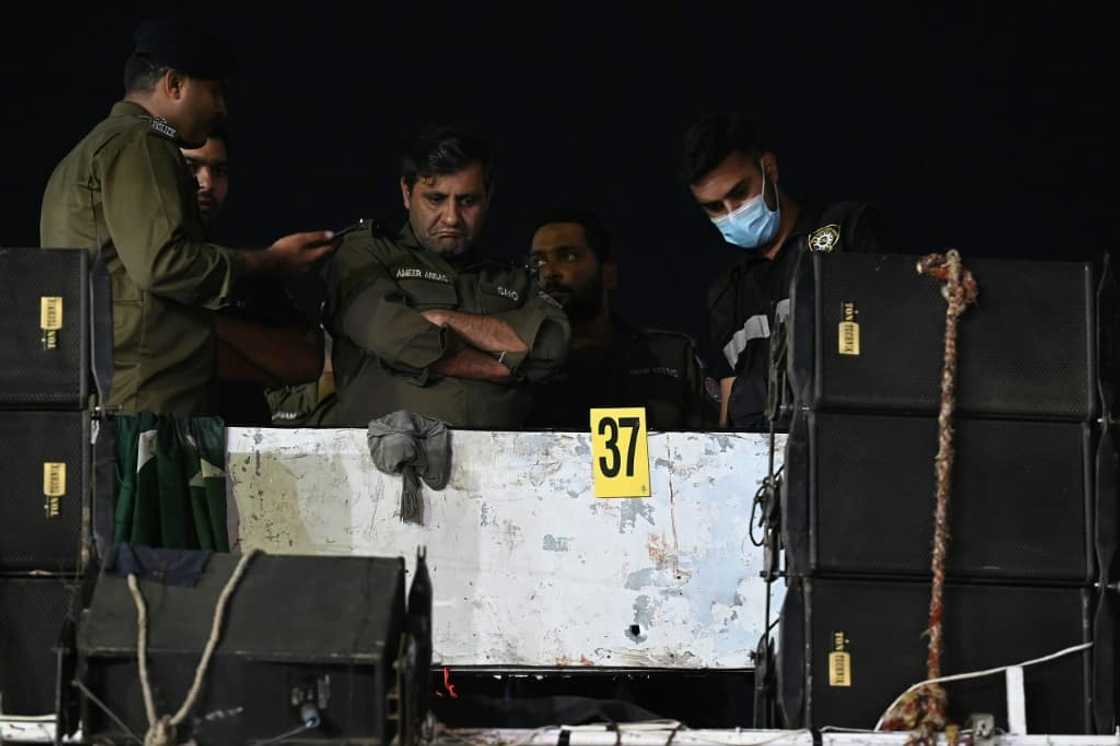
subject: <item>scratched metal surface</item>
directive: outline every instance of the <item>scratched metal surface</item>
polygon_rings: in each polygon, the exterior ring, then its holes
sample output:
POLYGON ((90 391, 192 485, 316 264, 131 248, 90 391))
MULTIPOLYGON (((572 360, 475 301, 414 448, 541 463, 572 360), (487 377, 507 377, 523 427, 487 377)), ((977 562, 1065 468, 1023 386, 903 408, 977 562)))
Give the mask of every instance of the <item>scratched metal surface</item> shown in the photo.
MULTIPOLYGON (((436 659, 447 665, 744 668, 763 630, 765 586, 759 578, 762 555, 747 538, 751 500, 767 469, 767 437, 753 434, 653 433, 649 439, 652 497, 641 499, 596 499, 592 492, 590 436, 574 433, 454 431, 452 438, 453 464, 449 487, 438 493, 423 487, 424 526, 406 525, 399 520, 400 477, 383 475, 373 466, 362 429, 308 430, 230 428, 227 459, 234 543, 275 553, 404 555, 411 567, 417 545, 426 545, 435 594, 433 632, 436 659)), ((775 583, 772 609, 779 609, 783 588, 775 583)))

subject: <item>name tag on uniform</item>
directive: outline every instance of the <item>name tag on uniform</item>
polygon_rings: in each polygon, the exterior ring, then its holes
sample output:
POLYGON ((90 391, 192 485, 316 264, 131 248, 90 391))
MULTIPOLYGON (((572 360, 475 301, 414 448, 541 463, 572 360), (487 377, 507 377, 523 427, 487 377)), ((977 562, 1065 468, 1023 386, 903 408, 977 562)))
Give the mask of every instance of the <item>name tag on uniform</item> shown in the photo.
POLYGON ((650 476, 648 458, 648 439, 645 408, 604 408, 590 410, 594 493, 598 498, 650 497, 650 476))
POLYGON ((396 270, 395 275, 395 279, 420 279, 448 284, 451 282, 449 276, 443 273, 412 267, 401 267, 396 270))
POLYGON ((681 375, 678 369, 667 367, 648 367, 646 368, 633 368, 628 370, 628 374, 632 376, 644 376, 657 375, 670 377, 676 379, 680 379, 681 375))

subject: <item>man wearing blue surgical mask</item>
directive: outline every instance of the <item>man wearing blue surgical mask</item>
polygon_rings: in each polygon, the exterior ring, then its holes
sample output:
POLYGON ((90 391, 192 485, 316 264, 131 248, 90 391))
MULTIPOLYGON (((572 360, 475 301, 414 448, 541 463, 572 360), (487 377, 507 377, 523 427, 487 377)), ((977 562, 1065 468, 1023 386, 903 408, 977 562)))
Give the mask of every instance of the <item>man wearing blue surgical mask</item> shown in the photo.
POLYGON ((866 204, 843 202, 821 207, 800 204, 781 189, 777 156, 765 146, 756 120, 742 114, 718 113, 701 119, 685 133, 682 174, 694 198, 728 244, 744 256, 718 278, 708 292, 707 362, 710 374, 720 381, 721 406, 720 425, 736 430, 763 431, 769 428, 765 414, 769 374, 769 340, 788 315, 789 285, 798 262, 805 252, 880 251, 878 214, 866 204))

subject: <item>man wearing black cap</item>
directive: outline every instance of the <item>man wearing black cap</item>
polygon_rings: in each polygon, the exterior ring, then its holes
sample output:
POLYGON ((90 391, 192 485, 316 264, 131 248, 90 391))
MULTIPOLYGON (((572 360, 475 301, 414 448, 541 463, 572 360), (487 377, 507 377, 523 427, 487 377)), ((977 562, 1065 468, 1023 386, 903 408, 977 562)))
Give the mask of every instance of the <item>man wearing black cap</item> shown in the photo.
POLYGON ((208 243, 196 199, 196 184, 178 148, 200 147, 225 114, 224 79, 233 72, 232 54, 216 38, 176 20, 144 23, 135 35, 136 47, 124 66, 125 98, 56 167, 46 187, 41 211, 40 242, 46 248, 90 248, 107 266, 113 293, 114 369, 108 406, 123 411, 186 415, 214 413, 213 388, 217 370, 213 311, 229 304, 236 281, 245 274, 301 272, 335 248, 330 231, 288 235, 261 251, 237 251, 208 243))

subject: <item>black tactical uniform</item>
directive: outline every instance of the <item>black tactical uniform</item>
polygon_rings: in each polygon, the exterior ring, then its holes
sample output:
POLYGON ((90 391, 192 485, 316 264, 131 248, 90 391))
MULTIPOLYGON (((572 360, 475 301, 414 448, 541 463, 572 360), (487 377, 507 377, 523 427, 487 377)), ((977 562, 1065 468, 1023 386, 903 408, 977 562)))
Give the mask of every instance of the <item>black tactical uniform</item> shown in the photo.
POLYGON ((571 352, 566 363, 556 376, 534 387, 534 407, 528 423, 534 427, 585 430, 589 428, 589 409, 603 407, 645 407, 649 430, 705 429, 715 424, 718 418, 714 401, 706 394, 703 369, 691 338, 680 333, 634 328, 614 316, 612 341, 608 348, 576 349, 571 352))
POLYGON ((715 380, 735 377, 728 408, 728 418, 730 429, 761 432, 769 429, 765 414, 769 376, 770 336, 788 316, 790 284, 801 257, 809 251, 827 253, 842 251, 879 252, 881 228, 877 211, 865 204, 843 202, 821 209, 803 207, 793 231, 773 260, 754 252, 722 274, 709 290, 707 354, 709 373, 715 380))

